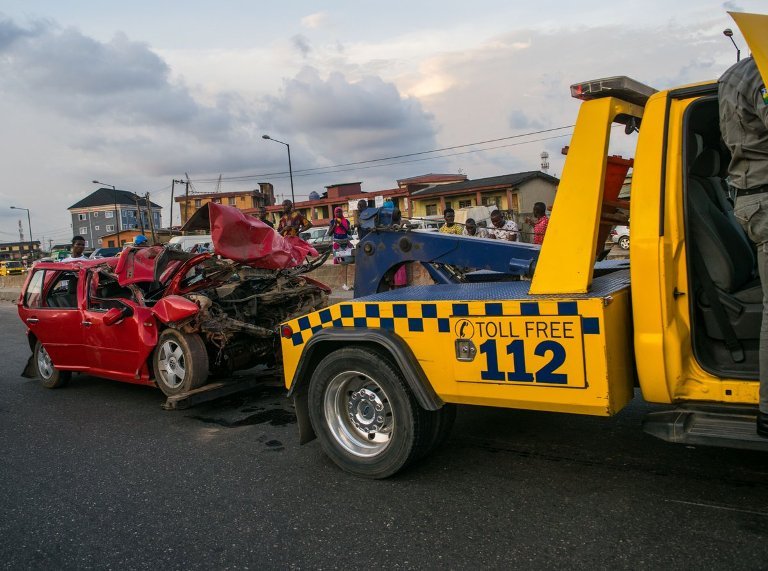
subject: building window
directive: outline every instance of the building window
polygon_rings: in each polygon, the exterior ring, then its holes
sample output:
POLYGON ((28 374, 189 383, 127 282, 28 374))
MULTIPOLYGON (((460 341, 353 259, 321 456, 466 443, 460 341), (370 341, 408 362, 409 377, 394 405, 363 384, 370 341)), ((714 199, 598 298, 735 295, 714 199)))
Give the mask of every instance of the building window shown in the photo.
POLYGON ((136 218, 136 211, 134 210, 130 210, 126 212, 129 218, 136 218))
POLYGON ((78 219, 79 221, 83 221, 87 220, 87 214, 83 213, 79 213, 81 214, 78 214, 78 219))
POLYGON ((100 229, 100 225, 95 225, 94 228, 95 231, 99 231, 100 229))
POLYGON ((199 209, 202 205, 202 199, 195 199, 194 202, 194 206, 199 209))
POLYGON ((486 206, 495 206, 500 209, 500 204, 501 200, 499 196, 483 196, 482 199, 482 204, 486 206))
POLYGON ((94 212, 93 215, 94 219, 95 218, 99 216, 99 212, 94 212))
POLYGON ((445 201, 445 208, 447 209, 451 209, 452 207, 452 202, 450 201, 445 201))
POLYGON ((114 212, 112 211, 109 211, 105 212, 105 218, 114 218, 114 212))
POLYGON ((236 198, 234 197, 228 197, 228 205, 233 206, 237 205, 236 204, 236 198))
POLYGON ((217 204, 221 204, 221 198, 217 198, 213 199, 213 202, 217 204))
POLYGON ((114 232, 115 226, 113 225, 106 225, 105 230, 108 232, 114 232))
POLYGON ((426 211, 426 215, 437 215, 437 204, 429 204, 425 206, 426 211))
POLYGON ((472 206, 472 201, 470 200, 460 200, 458 204, 459 204, 459 208, 467 208, 472 206))
POLYGON ((83 235, 88 233, 88 227, 84 226, 79 228, 79 234, 83 235))

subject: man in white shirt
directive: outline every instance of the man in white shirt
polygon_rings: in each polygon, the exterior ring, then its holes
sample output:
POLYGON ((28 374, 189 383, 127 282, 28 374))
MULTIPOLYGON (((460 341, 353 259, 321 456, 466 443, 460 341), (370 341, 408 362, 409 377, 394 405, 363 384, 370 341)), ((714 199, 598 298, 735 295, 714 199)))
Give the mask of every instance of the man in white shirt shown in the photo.
POLYGON ((519 232, 517 224, 512 220, 505 221, 498 210, 494 210, 491 214, 491 226, 487 229, 488 237, 498 239, 512 241, 518 241, 518 232, 519 232))
POLYGON ((69 262, 88 259, 83 254, 85 246, 85 239, 81 236, 73 236, 72 243, 71 252, 69 256, 61 260, 61 262, 69 262))

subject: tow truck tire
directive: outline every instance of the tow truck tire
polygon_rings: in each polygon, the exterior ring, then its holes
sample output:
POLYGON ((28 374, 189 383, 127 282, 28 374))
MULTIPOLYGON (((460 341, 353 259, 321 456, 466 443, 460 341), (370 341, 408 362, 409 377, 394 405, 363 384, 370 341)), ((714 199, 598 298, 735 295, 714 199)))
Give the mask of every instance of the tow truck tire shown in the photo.
POLYGON ((53 389, 65 386, 71 378, 71 372, 67 371, 60 371, 55 368, 47 352, 39 340, 35 345, 33 359, 36 375, 41 381, 42 385, 46 388, 53 389))
POLYGON ((183 333, 173 329, 166 329, 160 336, 153 357, 153 368, 157 385, 167 397, 201 387, 207 381, 209 370, 209 364, 207 352, 204 342, 199 335, 183 333))
POLYGON ((623 236, 619 238, 618 243, 619 247, 624 250, 628 250, 629 248, 629 237, 627 236, 623 236))
POLYGON ((435 439, 434 425, 428 411, 421 408, 400 372, 384 352, 366 347, 351 347, 333 351, 319 363, 310 381, 308 400, 310 419, 314 430, 325 453, 342 469, 361 477, 380 479, 391 476, 428 451, 435 439))

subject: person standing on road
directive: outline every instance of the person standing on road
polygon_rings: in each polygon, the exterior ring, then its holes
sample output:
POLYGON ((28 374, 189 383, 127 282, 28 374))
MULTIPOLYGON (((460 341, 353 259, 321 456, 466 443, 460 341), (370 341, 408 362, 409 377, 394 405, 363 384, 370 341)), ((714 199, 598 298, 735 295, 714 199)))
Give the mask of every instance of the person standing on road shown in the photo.
POLYGON ((326 235, 331 235, 333 242, 334 258, 332 263, 336 264, 340 263, 335 254, 337 250, 348 247, 349 241, 349 237, 351 230, 350 224, 348 219, 344 217, 342 208, 337 206, 334 210, 334 217, 331 221, 326 235))
POLYGON ((487 232, 485 228, 480 228, 474 219, 468 218, 465 223, 465 226, 462 235, 467 236, 479 237, 483 238, 487 238, 487 232))
POLYGON ((463 229, 461 225, 455 223, 455 213, 454 209, 450 208, 446 208, 444 211, 444 217, 445 223, 439 230, 440 233, 444 233, 448 234, 459 235, 463 234, 463 229))
POLYGON ((69 262, 87 259, 85 255, 83 254, 85 246, 85 239, 81 236, 77 235, 72 238, 72 242, 71 251, 70 255, 61 260, 61 262, 69 262))
POLYGON ((518 225, 512 220, 504 220, 499 210, 495 209, 491 214, 491 226, 488 230, 488 237, 496 239, 512 241, 518 241, 518 225))
POLYGON ((259 206, 257 209, 256 216, 260 221, 266 224, 270 227, 274 229, 274 224, 267 216, 266 208, 263 206, 259 206))
POLYGON ((542 245, 548 224, 549 219, 546 213, 546 205, 542 202, 535 202, 533 209, 533 219, 529 218, 526 218, 526 223, 533 226, 533 244, 542 245))
POLYGON ((285 200, 282 204, 283 210, 283 214, 279 222, 277 231, 282 236, 296 236, 312 227, 312 223, 299 213, 293 210, 293 203, 289 200, 285 200))
POLYGON ((735 197, 734 214, 757 247, 757 265, 763 293, 763 308, 759 355, 759 410, 756 429, 759 436, 768 437, 768 234, 768 95, 764 82, 753 58, 749 56, 731 67, 719 78, 718 91, 721 135, 731 154, 728 170, 728 182, 735 197))

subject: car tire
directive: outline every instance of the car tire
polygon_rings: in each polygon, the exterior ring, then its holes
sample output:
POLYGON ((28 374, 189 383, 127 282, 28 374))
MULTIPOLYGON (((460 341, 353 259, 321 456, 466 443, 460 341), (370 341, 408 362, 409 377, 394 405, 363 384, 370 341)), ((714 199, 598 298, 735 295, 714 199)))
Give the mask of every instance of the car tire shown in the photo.
POLYGON ((627 236, 621 236, 618 241, 618 244, 620 248, 624 250, 628 250, 629 248, 629 237, 627 236))
POLYGON ((380 479, 392 476, 428 451, 435 441, 436 435, 429 413, 418 404, 401 373, 383 351, 359 347, 350 347, 333 351, 319 363, 310 380, 308 403, 311 423, 323 449, 333 462, 346 471, 361 477, 380 479))
POLYGON ((186 334, 173 329, 166 329, 160 336, 153 357, 153 367, 156 384, 166 396, 173 396, 203 386, 207 380, 209 372, 209 363, 206 347, 200 336, 196 334, 186 334))
POLYGON ((71 372, 67 371, 59 371, 53 364, 46 350, 40 341, 37 341, 35 346, 33 359, 36 375, 40 380, 43 386, 50 389, 60 388, 66 385, 71 378, 71 372))

